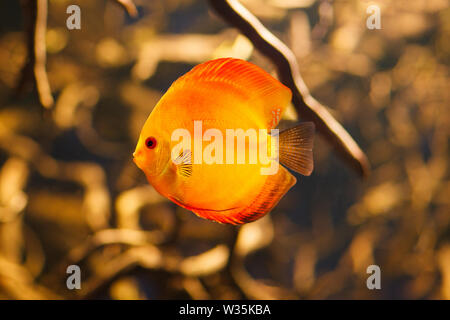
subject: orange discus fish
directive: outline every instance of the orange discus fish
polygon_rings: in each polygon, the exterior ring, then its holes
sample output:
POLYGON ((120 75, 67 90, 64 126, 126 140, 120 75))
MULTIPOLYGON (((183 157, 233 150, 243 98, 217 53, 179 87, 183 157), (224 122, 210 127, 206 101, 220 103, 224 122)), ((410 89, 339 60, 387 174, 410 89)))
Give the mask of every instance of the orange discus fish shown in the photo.
POLYGON ((290 90, 262 69, 246 61, 229 58, 222 58, 200 64, 174 82, 154 108, 143 127, 133 156, 136 164, 145 174, 149 182, 160 194, 201 217, 222 223, 241 224, 256 220, 270 211, 296 182, 296 178, 278 162, 303 175, 310 175, 313 169, 313 158, 312 153, 314 129, 313 123, 307 122, 281 132, 277 135, 272 134, 279 121, 281 115, 289 103, 292 95, 290 90), (270 158, 270 162, 263 160, 268 153, 278 155, 270 158), (275 162, 276 170, 267 171, 275 162))

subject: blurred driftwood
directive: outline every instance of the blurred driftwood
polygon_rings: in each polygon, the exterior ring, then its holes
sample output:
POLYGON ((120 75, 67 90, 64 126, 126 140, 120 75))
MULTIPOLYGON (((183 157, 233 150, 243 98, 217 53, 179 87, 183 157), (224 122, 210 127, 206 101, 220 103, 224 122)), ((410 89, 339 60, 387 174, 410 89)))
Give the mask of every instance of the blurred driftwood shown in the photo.
POLYGON ((23 89, 32 76, 36 87, 40 103, 43 107, 48 108, 52 106, 54 102, 48 80, 46 69, 46 49, 45 36, 47 28, 47 24, 48 4, 47 0, 23 0, 21 2, 26 28, 28 60, 23 67, 19 81, 17 85, 16 94, 20 94, 23 89))
POLYGON ((114 0, 123 7, 131 17, 136 17, 138 14, 138 10, 137 10, 136 6, 132 0, 114 0))
MULTIPOLYGON (((16 86, 15 95, 20 95, 32 77, 37 91, 40 104, 47 109, 54 105, 54 99, 52 95, 47 73, 46 68, 46 38, 48 10, 48 0, 21 0, 22 10, 25 22, 27 50, 27 61, 23 66, 19 80, 16 86)), ((113 0, 124 8, 131 17, 136 17, 138 13, 136 6, 132 0, 113 0)))
POLYGON ((303 119, 313 121, 319 131, 351 167, 360 175, 364 177, 368 175, 370 170, 370 166, 367 157, 350 135, 334 117, 330 113, 325 106, 321 104, 311 96, 299 72, 299 68, 294 54, 287 46, 267 29, 258 19, 236 0, 209 0, 210 4, 225 21, 239 29, 243 34, 247 36, 256 48, 270 59, 274 63, 277 68, 279 77, 282 82, 292 90, 293 94, 293 103, 298 113, 303 119))

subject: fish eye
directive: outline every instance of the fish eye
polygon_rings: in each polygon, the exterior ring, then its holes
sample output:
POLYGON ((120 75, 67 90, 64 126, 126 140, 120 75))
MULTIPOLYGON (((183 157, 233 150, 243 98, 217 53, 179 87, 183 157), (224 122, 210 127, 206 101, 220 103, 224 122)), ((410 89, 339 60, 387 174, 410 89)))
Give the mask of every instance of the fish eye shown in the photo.
POLYGON ((150 137, 146 139, 145 144, 148 149, 154 149, 156 146, 157 142, 155 138, 154 137, 150 137))

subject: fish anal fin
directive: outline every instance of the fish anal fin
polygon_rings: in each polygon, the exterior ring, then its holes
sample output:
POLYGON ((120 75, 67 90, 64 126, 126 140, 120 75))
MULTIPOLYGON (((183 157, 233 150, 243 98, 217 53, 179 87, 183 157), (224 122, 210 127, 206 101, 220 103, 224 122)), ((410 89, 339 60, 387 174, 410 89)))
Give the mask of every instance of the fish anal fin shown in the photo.
POLYGON ((243 60, 231 58, 219 58, 198 65, 175 82, 173 86, 174 89, 181 89, 185 86, 198 86, 199 83, 210 82, 222 83, 232 87, 243 93, 248 101, 248 107, 252 113, 256 113, 264 118, 268 130, 277 126, 282 114, 290 102, 292 95, 291 90, 258 66, 243 60))
POLYGON ((262 217, 273 209, 273 208, 290 188, 296 183, 296 178, 286 169, 280 165, 277 173, 273 175, 267 176, 266 181, 259 194, 252 200, 250 204, 244 207, 218 211, 185 207, 201 217, 221 223, 236 224, 234 225, 242 224, 254 221, 262 217))

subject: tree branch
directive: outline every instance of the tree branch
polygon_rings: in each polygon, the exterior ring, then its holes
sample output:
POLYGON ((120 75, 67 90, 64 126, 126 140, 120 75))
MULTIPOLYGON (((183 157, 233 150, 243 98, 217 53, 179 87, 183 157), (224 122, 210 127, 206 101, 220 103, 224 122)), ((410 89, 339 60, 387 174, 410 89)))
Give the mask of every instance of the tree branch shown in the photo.
POLYGON ((21 3, 26 26, 27 46, 27 53, 28 59, 21 71, 20 77, 16 87, 15 94, 16 96, 20 95, 27 83, 33 78, 37 91, 40 104, 46 108, 51 107, 54 102, 48 80, 46 69, 46 46, 45 39, 47 23, 47 13, 48 5, 47 0, 23 0, 21 3))
POLYGON ((46 45, 45 41, 47 22, 48 5, 47 0, 24 0, 22 3, 22 9, 26 25, 27 45, 27 50, 28 60, 22 69, 20 78, 16 87, 15 95, 19 95, 32 76, 36 87, 40 104, 46 108, 50 108, 54 102, 48 80, 46 69, 46 45))
POLYGON ((114 0, 125 9, 130 16, 134 18, 137 17, 138 13, 137 9, 135 5, 132 0, 114 0))
MULTIPOLYGON (((53 106, 54 102, 46 70, 46 38, 48 7, 48 0, 22 0, 21 3, 26 26, 27 46, 27 52, 28 60, 22 68, 20 77, 16 87, 14 95, 19 96, 33 75, 34 82, 38 95, 40 104, 45 108, 49 108, 53 106)), ((132 0, 114 0, 126 10, 131 17, 136 17, 138 13, 137 9, 132 0)))
POLYGON ((248 37, 253 44, 259 51, 265 55, 276 65, 280 81, 290 88, 293 94, 293 103, 300 117, 314 122, 317 129, 334 148, 345 161, 351 167, 361 176, 365 177, 369 174, 370 166, 367 157, 350 135, 334 117, 329 112, 326 107, 321 104, 312 97, 300 74, 296 58, 293 52, 280 40, 275 36, 252 14, 236 0, 209 0, 210 6, 227 22, 240 30, 244 35, 248 37))

